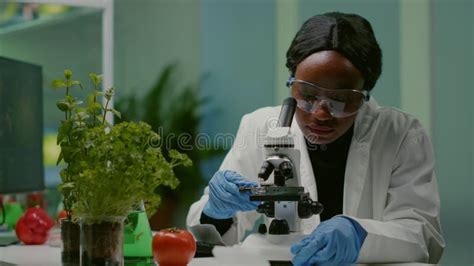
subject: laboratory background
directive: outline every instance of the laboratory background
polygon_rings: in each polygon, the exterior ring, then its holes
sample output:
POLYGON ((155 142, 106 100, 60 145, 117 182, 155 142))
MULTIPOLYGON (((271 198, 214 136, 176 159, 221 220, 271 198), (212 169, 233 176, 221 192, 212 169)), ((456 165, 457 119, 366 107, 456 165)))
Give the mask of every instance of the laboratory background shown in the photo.
POLYGON ((249 0, 114 0, 111 17, 104 16, 103 10, 92 5, 60 4, 50 1, 42 4, 25 1, 0 1, 0 57, 21 61, 41 67, 42 90, 29 96, 42 98, 42 116, 43 152, 44 204, 50 214, 54 215, 62 199, 56 188, 60 181, 56 160, 59 153, 56 144, 56 134, 62 114, 55 108, 59 93, 51 88, 52 80, 62 77, 64 69, 72 69, 75 79, 87 81, 90 72, 107 74, 108 82, 116 88, 115 107, 121 111, 124 119, 143 119, 160 109, 160 117, 153 128, 168 134, 188 133, 203 141, 192 156, 195 166, 179 176, 182 186, 174 191, 163 191, 164 198, 161 209, 151 218, 150 223, 154 229, 172 226, 184 227, 186 213, 190 204, 198 198, 232 144, 230 138, 236 133, 242 115, 264 106, 279 105, 289 92, 285 85, 288 75, 285 65, 285 55, 291 40, 303 21, 316 14, 333 11, 361 14, 370 21, 383 52, 383 72, 372 93, 380 104, 399 108, 418 117, 431 136, 436 158, 436 170, 441 200, 441 222, 446 245, 441 265, 474 264, 474 156, 473 108, 474 90, 474 1, 464 0, 249 0), (153 106, 145 103, 154 95, 152 91, 162 91, 153 106), (186 115, 174 116, 178 111, 186 115))

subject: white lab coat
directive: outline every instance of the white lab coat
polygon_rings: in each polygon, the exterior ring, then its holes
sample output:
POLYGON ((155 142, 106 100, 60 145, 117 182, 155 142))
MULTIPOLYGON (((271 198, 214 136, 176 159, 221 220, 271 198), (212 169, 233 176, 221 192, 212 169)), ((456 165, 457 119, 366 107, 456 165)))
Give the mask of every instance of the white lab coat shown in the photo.
MULTIPOLYGON (((358 221, 368 233, 358 259, 358 263, 391 262, 420 262, 437 263, 443 253, 444 245, 439 218, 440 212, 440 203, 435 174, 433 152, 430 140, 418 120, 410 115, 391 107, 380 107, 373 98, 358 111, 351 145, 349 150, 345 174, 343 214, 358 221)), ((280 107, 267 107, 243 116, 234 144, 221 165, 220 170, 233 170, 250 179, 255 179, 264 159, 263 141, 269 127, 273 125, 279 115, 280 107)), ((291 130, 296 137, 295 147, 301 151, 300 173, 302 186, 309 192, 312 199, 317 201, 317 190, 313 171, 302 132, 294 119, 291 130)), ((242 240, 246 231, 254 228, 255 222, 261 215, 254 211, 237 213, 232 226, 222 237, 226 244, 235 244, 242 240)), ((192 205, 187 217, 187 227, 199 224, 202 210, 208 199, 207 187, 201 199, 192 205)), ((302 227, 305 234, 310 234, 319 223, 319 215, 302 221, 302 227)))

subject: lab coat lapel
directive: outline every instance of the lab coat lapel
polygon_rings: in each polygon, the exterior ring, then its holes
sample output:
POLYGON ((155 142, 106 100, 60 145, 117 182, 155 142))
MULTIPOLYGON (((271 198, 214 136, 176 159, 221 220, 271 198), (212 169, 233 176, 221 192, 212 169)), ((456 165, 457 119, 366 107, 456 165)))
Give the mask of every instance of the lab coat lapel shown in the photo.
POLYGON ((373 98, 363 106, 357 115, 355 123, 354 133, 348 155, 345 172, 343 214, 353 216, 357 216, 359 206, 367 176, 368 167, 369 165, 370 147, 373 131, 371 131, 372 125, 375 119, 375 112, 372 111, 377 105, 373 98))
POLYGON ((353 216, 357 216, 358 207, 360 202, 365 181, 367 175, 368 161, 368 147, 362 143, 356 142, 352 142, 348 156, 345 174, 344 191, 343 210, 343 214, 353 216))

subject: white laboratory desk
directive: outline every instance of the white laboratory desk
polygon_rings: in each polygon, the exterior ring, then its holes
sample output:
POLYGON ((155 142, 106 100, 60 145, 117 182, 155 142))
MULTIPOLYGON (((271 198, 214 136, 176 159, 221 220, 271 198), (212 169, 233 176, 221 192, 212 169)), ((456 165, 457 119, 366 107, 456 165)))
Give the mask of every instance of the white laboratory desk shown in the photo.
MULTIPOLYGON (((61 255, 60 248, 55 247, 51 247, 47 245, 33 245, 29 246, 23 245, 14 245, 6 247, 0 247, 0 266, 11 266, 15 265, 28 266, 52 266, 61 265, 61 255)), ((224 265, 218 262, 215 258, 194 258, 188 266, 211 266, 224 265)), ((431 264, 415 263, 403 263, 399 264, 380 264, 386 266, 401 266, 414 266, 429 265, 431 264)), ((249 265, 247 264, 239 264, 237 261, 231 265, 249 265)))

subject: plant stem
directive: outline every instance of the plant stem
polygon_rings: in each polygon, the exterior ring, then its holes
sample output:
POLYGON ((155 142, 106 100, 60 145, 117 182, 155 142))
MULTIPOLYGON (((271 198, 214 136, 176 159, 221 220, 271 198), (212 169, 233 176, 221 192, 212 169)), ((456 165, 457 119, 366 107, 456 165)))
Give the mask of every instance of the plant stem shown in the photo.
MULTIPOLYGON (((96 102, 96 94, 97 88, 97 84, 94 84, 94 98, 93 96, 94 106, 96 102)), ((94 108, 93 110, 93 127, 95 127, 96 121, 96 112, 94 108)))
POLYGON ((71 211, 69 205, 70 204, 68 204, 66 199, 63 200, 64 210, 66 210, 69 220, 71 218, 70 215, 71 211))
MULTIPOLYGON (((70 80, 66 79, 66 97, 65 97, 67 100, 67 96, 69 95, 69 84, 68 86, 69 81, 70 80)), ((66 109, 65 114, 65 118, 67 121, 68 117, 68 112, 66 109)))
POLYGON ((107 100, 104 110, 103 119, 102 124, 105 124, 105 120, 108 106, 110 99, 107 99, 107 100))
POLYGON ((69 86, 68 82, 69 84, 69 79, 67 79, 66 82, 66 96, 70 95, 69 94, 69 86))

